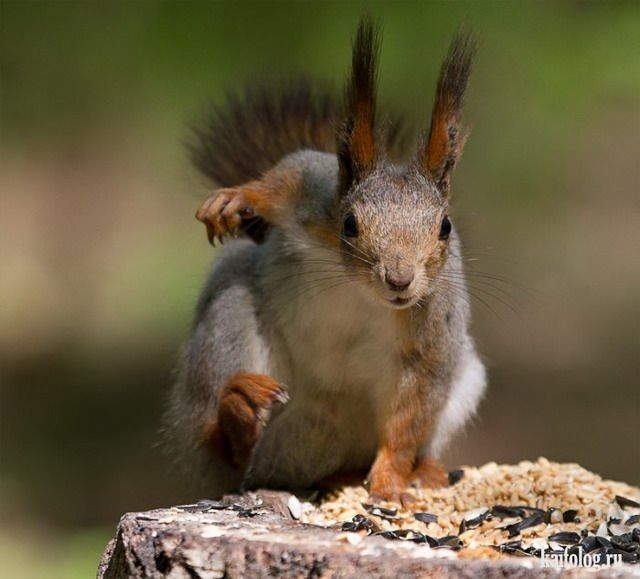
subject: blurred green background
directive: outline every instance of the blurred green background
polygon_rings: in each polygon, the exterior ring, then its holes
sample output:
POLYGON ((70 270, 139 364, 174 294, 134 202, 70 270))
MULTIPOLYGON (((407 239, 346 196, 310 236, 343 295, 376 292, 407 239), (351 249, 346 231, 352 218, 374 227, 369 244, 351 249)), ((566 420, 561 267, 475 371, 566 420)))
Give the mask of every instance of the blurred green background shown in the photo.
POLYGON ((468 97, 465 117, 474 130, 454 180, 455 216, 476 270, 506 279, 474 287, 475 333, 489 368, 491 387, 478 420, 445 456, 447 465, 519 460, 544 455, 553 460, 578 462, 606 477, 640 483, 639 411, 640 179, 640 4, 636 2, 295 2, 45 2, 1 0, 0 280, 1 482, 0 556, 6 576, 83 578, 94 574, 100 553, 122 513, 188 500, 183 484, 171 474, 156 433, 180 342, 185 338, 197 292, 214 253, 193 215, 207 187, 190 167, 183 146, 188 124, 198 118, 207 100, 254 77, 267 78, 303 69, 339 87, 347 69, 350 39, 359 15, 366 9, 385 23, 380 97, 409 114, 417 130, 425 127, 439 64, 451 35, 462 21, 473 27, 482 42, 468 97))

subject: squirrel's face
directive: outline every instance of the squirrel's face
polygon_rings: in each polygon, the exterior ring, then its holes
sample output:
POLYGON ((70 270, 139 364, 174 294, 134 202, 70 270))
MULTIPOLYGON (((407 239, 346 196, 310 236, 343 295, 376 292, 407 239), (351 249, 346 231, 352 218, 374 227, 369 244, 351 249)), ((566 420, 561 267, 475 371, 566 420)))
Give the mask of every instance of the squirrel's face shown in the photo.
POLYGON ((389 307, 399 309, 413 306, 433 290, 431 281, 445 263, 452 226, 447 214, 448 202, 431 181, 417 171, 389 166, 383 170, 376 170, 355 186, 342 200, 341 209, 342 228, 341 233, 343 255, 351 273, 364 283, 366 292, 389 307))

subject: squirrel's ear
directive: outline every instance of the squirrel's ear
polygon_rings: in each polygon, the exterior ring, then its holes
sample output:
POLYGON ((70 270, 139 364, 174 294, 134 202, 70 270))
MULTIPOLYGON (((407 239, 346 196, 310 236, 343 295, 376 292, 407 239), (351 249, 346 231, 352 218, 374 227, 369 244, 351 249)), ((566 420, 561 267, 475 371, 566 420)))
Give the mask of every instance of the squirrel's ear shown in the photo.
POLYGON ((462 150, 468 134, 461 126, 461 118, 464 96, 477 43, 470 34, 458 33, 453 39, 440 71, 428 137, 424 139, 417 156, 417 165, 420 171, 434 181, 444 195, 448 194, 450 174, 462 150))
POLYGON ((344 193, 374 167, 377 155, 375 137, 376 88, 377 80, 377 65, 379 46, 377 29, 369 17, 364 17, 359 24, 355 41, 353 45, 351 74, 346 87, 345 99, 346 117, 338 133, 337 142, 337 153, 339 162, 340 192, 344 193))

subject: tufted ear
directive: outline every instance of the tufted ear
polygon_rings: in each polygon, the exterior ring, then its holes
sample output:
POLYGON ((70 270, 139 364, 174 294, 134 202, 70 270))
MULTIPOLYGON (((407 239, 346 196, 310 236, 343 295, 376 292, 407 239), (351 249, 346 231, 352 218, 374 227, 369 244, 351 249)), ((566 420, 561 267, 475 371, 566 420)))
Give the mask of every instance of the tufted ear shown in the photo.
POLYGON ((370 18, 364 17, 359 24, 353 46, 351 71, 345 93, 346 116, 337 136, 337 149, 340 176, 339 193, 345 193, 356 182, 374 168, 377 155, 375 132, 377 69, 379 46, 377 29, 370 18))
POLYGON ((470 34, 458 33, 453 39, 441 68, 432 113, 431 124, 428 136, 422 143, 418 152, 416 162, 419 170, 434 181, 444 196, 448 193, 450 175, 461 153, 468 134, 461 126, 461 118, 464 96, 471 69, 473 56, 476 50, 476 42, 470 34))

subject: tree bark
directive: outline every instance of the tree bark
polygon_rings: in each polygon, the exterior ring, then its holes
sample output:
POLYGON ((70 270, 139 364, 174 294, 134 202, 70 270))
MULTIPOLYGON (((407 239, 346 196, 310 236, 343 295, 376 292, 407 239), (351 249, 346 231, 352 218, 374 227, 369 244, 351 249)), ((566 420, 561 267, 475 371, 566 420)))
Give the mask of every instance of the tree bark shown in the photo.
MULTIPOLYGON (((435 552, 427 546, 369 536, 354 544, 344 540, 346 536, 338 531, 299 523, 290 514, 287 506, 290 494, 270 491, 261 491, 240 496, 236 495, 225 497, 222 505, 216 502, 203 502, 196 505, 125 514, 120 521, 115 537, 108 543, 98 569, 97 579, 151 578, 194 579, 292 577, 362 578, 366 577, 415 578, 507 578, 527 579, 553 577, 582 577, 586 571, 579 568, 560 571, 542 568, 537 561, 512 559, 488 560, 456 558, 452 553, 435 552)), ((626 572, 609 568, 588 573, 591 578, 626 577, 626 572)))

